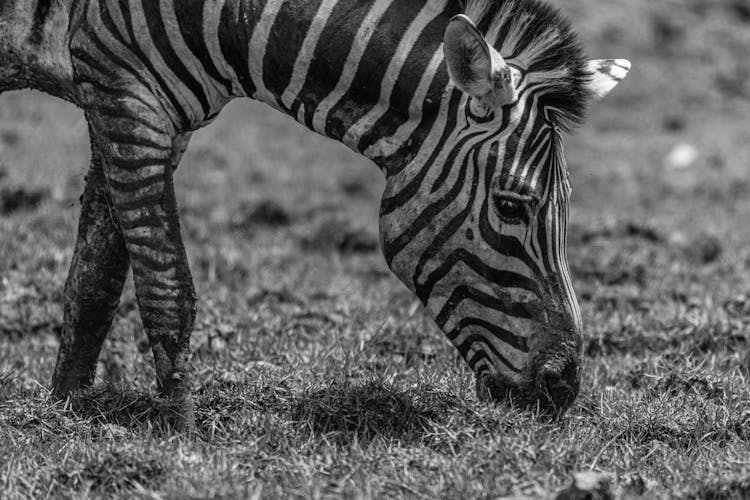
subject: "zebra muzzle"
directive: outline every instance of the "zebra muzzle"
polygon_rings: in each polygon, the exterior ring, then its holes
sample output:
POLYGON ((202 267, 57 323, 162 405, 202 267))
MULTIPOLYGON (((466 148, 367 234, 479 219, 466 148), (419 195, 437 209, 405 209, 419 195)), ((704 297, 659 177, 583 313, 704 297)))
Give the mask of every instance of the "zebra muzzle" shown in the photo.
POLYGON ((570 356, 544 361, 536 373, 529 378, 529 383, 519 385, 499 375, 493 375, 486 373, 476 376, 476 392, 479 399, 486 402, 507 402, 514 406, 534 411, 538 410, 541 414, 557 418, 561 417, 572 404, 578 395, 580 383, 580 371, 577 356, 570 356))
POLYGON ((536 383, 538 398, 541 407, 557 415, 562 415, 571 405, 578 395, 580 383, 580 372, 578 363, 574 358, 563 362, 548 362, 537 372, 536 383))

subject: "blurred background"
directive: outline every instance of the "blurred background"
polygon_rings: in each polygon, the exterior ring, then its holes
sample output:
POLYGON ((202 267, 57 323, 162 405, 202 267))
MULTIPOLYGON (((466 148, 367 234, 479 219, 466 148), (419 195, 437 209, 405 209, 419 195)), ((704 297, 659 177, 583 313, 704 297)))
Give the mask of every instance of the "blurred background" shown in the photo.
MULTIPOLYGON (((678 399, 698 382, 722 388, 747 403, 748 337, 750 309, 750 3, 746 0, 562 0, 553 2, 569 15, 591 58, 627 58, 634 64, 630 75, 605 101, 592 105, 587 123, 568 137, 565 144, 573 191, 568 254, 584 315, 586 360, 584 390, 572 413, 583 415, 609 394, 615 421, 621 413, 676 425, 673 413, 660 413, 648 387, 678 399), (687 386, 653 385, 664 380, 692 381, 687 386)), ((326 352, 333 364, 308 367, 317 379, 352 380, 384 371, 401 381, 450 380, 447 390, 461 393, 472 380, 452 349, 410 294, 389 272, 379 251, 376 216, 384 182, 376 167, 338 144, 318 136, 262 104, 240 101, 230 104, 215 123, 195 135, 176 176, 186 244, 201 305, 194 340, 198 371, 225 370, 232 373, 264 362, 291 372, 326 352), (345 352, 358 352, 357 362, 341 374, 345 352)), ((35 92, 16 92, 0 97, 0 366, 31 375, 19 383, 32 389, 49 382, 62 318, 62 290, 71 254, 80 196, 89 156, 86 125, 82 113, 70 105, 35 92)), ((102 363, 101 376, 147 389, 154 383, 149 358, 137 356, 132 337, 139 339, 140 324, 129 287, 102 363)), ((676 488, 691 473, 712 470, 710 453, 661 471, 676 488)), ((673 458, 669 447, 634 455, 658 468, 673 458)), ((594 461, 601 467, 621 467, 616 444, 594 461)), ((733 437, 749 424, 750 415, 739 411, 733 437)), ((611 438, 603 429, 592 454, 611 438)), ((712 449, 721 457, 726 445, 714 443, 712 449)))

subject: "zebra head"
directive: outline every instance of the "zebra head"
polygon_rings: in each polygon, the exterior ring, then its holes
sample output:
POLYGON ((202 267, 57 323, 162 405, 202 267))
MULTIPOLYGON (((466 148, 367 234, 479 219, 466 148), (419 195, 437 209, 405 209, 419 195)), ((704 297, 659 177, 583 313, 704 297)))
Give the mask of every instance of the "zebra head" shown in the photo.
POLYGON ((508 1, 501 3, 476 0, 448 23, 442 42, 450 83, 441 100, 440 117, 410 164, 389 178, 381 210, 381 237, 387 262, 398 277, 413 290, 476 374, 478 396, 483 399, 507 399, 558 414, 568 408, 579 392, 582 343, 580 310, 571 282, 566 254, 566 237, 570 190, 562 146, 562 133, 582 119, 587 99, 604 97, 627 73, 631 65, 625 60, 585 61, 574 33, 558 13, 539 1, 508 1))

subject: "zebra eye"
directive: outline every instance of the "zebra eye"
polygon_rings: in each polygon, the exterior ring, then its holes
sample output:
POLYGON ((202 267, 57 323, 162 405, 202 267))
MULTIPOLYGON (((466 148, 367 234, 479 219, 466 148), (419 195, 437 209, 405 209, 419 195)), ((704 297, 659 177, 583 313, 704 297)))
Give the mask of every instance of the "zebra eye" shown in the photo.
POLYGON ((527 216, 526 208, 523 202, 519 200, 503 196, 494 196, 494 203, 496 211, 501 220, 508 224, 519 224, 527 216))

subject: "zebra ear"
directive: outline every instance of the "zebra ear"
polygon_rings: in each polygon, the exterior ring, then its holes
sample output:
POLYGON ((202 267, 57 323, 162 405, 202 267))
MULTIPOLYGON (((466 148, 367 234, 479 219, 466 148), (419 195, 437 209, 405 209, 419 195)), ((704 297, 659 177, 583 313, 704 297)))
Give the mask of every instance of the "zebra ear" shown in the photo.
POLYGON ((451 79, 458 89, 474 97, 482 97, 492 91, 492 59, 490 51, 490 47, 468 16, 461 14, 451 19, 444 33, 444 53, 449 74, 451 79))
POLYGON ((595 100, 600 100, 610 93, 627 75, 631 68, 631 64, 628 60, 622 59, 603 59, 599 60, 591 60, 588 64, 588 71, 591 75, 591 79, 588 84, 589 91, 595 100))
POLYGON ((489 44, 478 30, 470 18, 460 13, 451 19, 444 33, 444 51, 447 68, 452 81, 459 90, 477 99, 487 107, 497 107, 515 101, 517 94, 515 86, 520 76, 516 70, 508 66, 500 54, 489 44))

